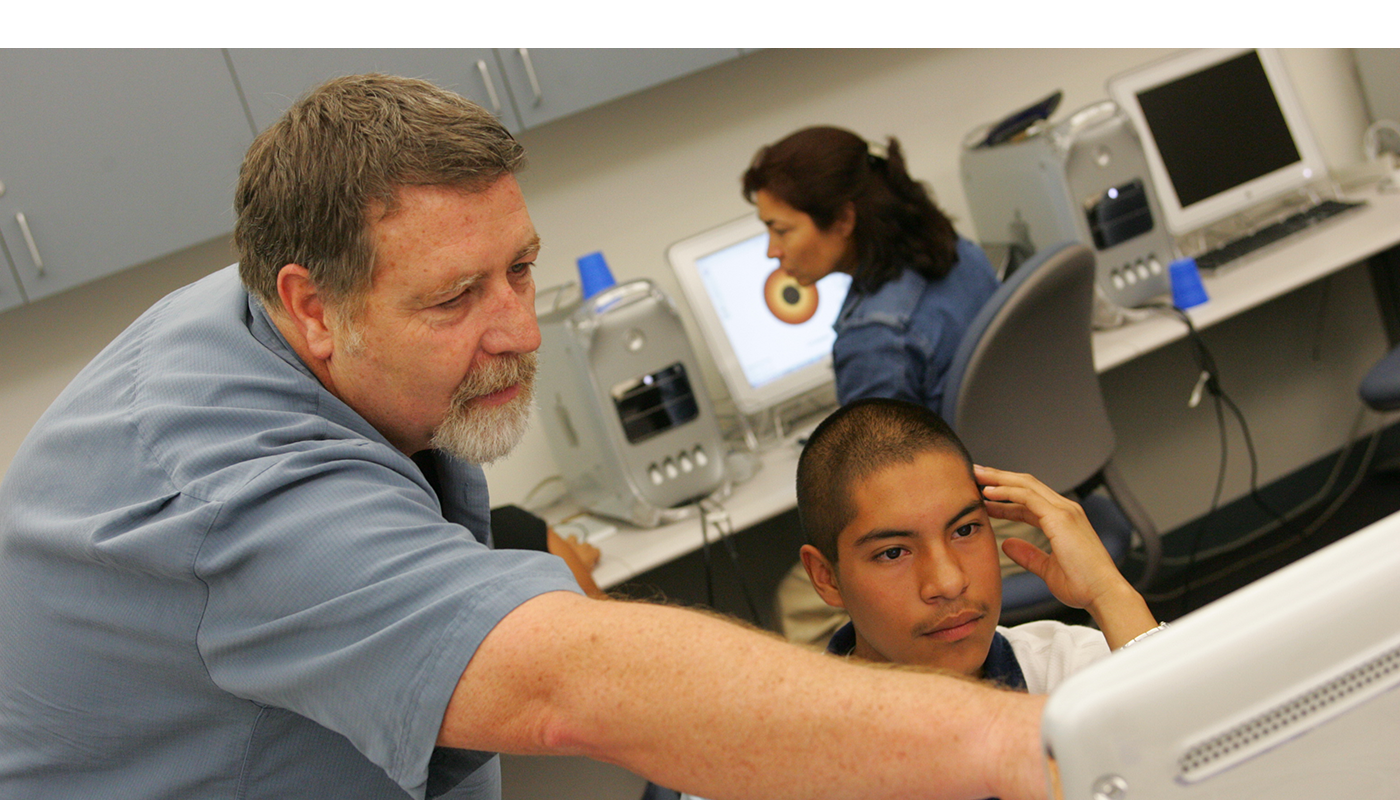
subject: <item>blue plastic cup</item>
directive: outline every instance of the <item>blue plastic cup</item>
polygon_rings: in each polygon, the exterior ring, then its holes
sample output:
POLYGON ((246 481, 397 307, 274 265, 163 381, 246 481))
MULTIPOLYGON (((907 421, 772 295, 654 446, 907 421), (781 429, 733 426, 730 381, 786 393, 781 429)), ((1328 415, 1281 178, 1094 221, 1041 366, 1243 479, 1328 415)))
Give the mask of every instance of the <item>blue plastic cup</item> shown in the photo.
POLYGON ((601 252, 595 252, 576 259, 581 280, 583 298, 587 299, 602 291, 615 285, 616 282, 601 252))
POLYGON ((1173 301, 1177 308, 1186 309, 1205 303, 1209 299, 1203 285, 1197 264, 1194 258, 1183 258, 1170 263, 1169 272, 1173 301))

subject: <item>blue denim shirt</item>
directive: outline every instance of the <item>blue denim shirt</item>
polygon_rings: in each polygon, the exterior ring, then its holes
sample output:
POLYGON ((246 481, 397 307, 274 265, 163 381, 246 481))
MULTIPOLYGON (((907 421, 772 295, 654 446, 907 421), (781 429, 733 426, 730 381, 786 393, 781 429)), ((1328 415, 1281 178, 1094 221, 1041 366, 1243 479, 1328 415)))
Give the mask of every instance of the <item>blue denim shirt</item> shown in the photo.
POLYGON ((833 327, 838 335, 832 347, 838 401, 843 404, 865 397, 887 397, 916 402, 937 411, 941 405, 947 370, 968 325, 999 285, 988 258, 975 243, 959 237, 956 264, 942 280, 929 281, 909 268, 871 294, 849 293, 833 327))

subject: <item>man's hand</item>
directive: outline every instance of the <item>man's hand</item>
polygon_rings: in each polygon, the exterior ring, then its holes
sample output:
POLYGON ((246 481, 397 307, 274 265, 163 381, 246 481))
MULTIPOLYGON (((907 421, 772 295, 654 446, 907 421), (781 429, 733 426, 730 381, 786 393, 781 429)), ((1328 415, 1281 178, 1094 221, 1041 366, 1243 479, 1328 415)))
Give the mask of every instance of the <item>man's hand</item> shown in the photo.
POLYGON ((1002 545, 1006 555, 1027 570, 1042 578, 1057 599, 1069 606, 1088 610, 1114 650, 1157 624, 1145 602, 1118 570, 1079 504, 1054 492, 1033 476, 976 466, 973 471, 985 497, 989 516, 999 519, 1017 520, 1040 528, 1050 540, 1052 552, 1047 553, 1034 545, 1019 539, 1007 539, 1002 545))

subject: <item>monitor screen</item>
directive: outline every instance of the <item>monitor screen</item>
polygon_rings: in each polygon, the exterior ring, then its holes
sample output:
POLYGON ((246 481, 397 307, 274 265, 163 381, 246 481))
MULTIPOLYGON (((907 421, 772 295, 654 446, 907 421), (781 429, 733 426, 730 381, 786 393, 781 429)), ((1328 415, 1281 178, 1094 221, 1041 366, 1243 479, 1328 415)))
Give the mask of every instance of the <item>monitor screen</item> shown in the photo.
POLYGON ((1277 53, 1267 50, 1202 50, 1185 52, 1109 80, 1109 92, 1134 122, 1140 136, 1169 229, 1180 235, 1237 213, 1322 177, 1326 173, 1277 53))
POLYGON ((832 383, 831 348, 835 335, 832 327, 850 283, 850 276, 835 272, 811 287, 799 287, 778 270, 778 261, 767 257, 767 231, 756 216, 750 215, 681 241, 668 249, 668 257, 696 321, 737 409, 746 414, 757 414, 804 393, 832 383))
POLYGON ((1099 798, 1264 798, 1290 800, 1400 796, 1400 560, 1400 513, 1383 519, 1177 620, 1170 627, 1073 675, 1051 693, 1040 727, 1050 773, 1064 800, 1099 798))

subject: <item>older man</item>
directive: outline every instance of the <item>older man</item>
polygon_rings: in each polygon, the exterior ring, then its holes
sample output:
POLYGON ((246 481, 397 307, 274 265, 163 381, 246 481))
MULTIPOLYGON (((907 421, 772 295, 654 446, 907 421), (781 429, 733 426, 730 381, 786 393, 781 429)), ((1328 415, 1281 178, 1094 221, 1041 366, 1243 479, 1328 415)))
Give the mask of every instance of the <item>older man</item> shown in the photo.
POLYGON ((285 798, 499 797, 498 752, 583 754, 711 798, 1036 797, 1045 791, 1037 744, 1039 701, 940 676, 860 667, 810 653, 720 619, 681 609, 583 598, 562 561, 542 553, 490 550, 486 486, 479 466, 510 451, 527 424, 538 336, 531 267, 540 243, 515 178, 522 149, 488 113, 421 81, 363 75, 332 81, 304 98, 253 142, 237 190, 239 264, 179 290, 142 315, 80 374, 36 425, 0 486, 0 797, 285 798))

